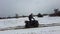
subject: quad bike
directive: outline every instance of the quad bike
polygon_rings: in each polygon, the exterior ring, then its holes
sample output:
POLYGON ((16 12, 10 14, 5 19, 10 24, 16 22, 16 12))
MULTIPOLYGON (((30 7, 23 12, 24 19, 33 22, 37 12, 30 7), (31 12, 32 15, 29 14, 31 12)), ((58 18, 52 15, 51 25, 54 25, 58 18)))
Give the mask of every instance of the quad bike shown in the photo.
POLYGON ((39 25, 38 21, 37 20, 34 20, 30 21, 25 21, 25 28, 32 28, 40 26, 39 25))

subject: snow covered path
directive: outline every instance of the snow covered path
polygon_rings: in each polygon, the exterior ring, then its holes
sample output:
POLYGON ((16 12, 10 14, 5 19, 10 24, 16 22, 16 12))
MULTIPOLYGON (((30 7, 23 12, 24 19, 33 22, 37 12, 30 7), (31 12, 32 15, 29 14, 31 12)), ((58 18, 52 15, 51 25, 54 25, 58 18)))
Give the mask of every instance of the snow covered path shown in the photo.
MULTIPOLYGON (((25 26, 13 26, 15 27, 10 27, 0 28, 0 31, 12 30, 24 29, 28 29, 30 28, 25 28, 25 26)), ((60 26, 60 23, 54 23, 50 24, 39 24, 39 27, 34 27, 37 28, 41 28, 44 27, 42 28, 47 27, 51 27, 60 26)))
POLYGON ((35 28, 25 29, 21 29, 19 30, 20 29, 16 30, 12 30, 4 31, 0 31, 0 34, 60 34, 60 26, 56 26, 55 27, 51 27, 39 28, 35 28))

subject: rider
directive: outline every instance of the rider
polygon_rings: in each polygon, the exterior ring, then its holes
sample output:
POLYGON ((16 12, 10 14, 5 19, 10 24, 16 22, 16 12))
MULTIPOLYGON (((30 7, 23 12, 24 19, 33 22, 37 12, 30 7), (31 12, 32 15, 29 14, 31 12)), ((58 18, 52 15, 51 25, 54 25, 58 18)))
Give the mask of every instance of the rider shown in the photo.
POLYGON ((35 20, 33 17, 33 14, 31 13, 28 18, 29 18, 30 21, 32 21, 32 19, 35 20))

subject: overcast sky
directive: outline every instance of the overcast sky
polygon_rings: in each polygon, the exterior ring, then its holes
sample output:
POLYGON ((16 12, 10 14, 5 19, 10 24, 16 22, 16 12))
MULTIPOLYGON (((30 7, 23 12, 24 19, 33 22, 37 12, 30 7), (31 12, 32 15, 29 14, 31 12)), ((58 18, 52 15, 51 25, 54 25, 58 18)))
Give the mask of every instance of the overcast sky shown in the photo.
POLYGON ((47 13, 53 13, 53 9, 58 8, 60 9, 60 0, 0 0, 0 17, 7 16, 14 16, 16 13, 20 15, 29 15, 31 13, 37 14, 38 13, 42 13, 40 14, 47 13))

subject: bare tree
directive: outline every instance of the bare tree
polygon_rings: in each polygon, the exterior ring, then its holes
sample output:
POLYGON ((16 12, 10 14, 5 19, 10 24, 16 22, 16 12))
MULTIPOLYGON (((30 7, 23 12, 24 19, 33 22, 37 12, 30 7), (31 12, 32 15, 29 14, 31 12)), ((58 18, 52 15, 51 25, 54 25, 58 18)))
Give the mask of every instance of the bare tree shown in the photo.
POLYGON ((19 15, 17 14, 15 14, 15 18, 19 18, 19 15))

